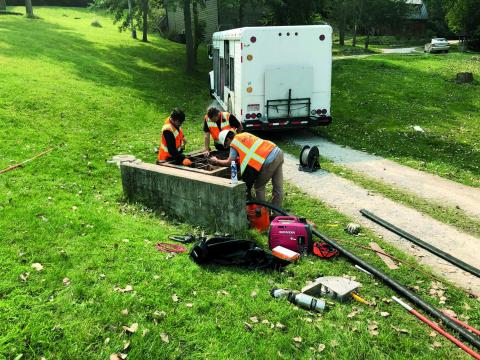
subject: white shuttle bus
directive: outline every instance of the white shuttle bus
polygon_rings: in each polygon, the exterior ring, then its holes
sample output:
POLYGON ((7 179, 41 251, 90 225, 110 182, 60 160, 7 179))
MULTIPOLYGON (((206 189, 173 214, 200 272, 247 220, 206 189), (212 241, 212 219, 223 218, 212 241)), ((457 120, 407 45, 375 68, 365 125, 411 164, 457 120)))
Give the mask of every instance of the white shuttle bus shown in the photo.
POLYGON ((332 28, 327 25, 303 26, 246 27, 214 33, 209 52, 213 62, 213 70, 209 74, 211 95, 218 101, 225 111, 231 112, 242 122, 246 130, 267 130, 326 125, 331 123, 330 105, 331 101, 332 41, 332 28))

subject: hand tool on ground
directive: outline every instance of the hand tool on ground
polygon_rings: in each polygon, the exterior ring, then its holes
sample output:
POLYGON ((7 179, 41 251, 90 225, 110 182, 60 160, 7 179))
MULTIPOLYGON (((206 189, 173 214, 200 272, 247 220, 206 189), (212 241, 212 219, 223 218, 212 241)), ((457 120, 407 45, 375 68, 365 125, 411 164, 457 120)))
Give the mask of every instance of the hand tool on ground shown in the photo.
MULTIPOLYGON (((444 322, 447 326, 456 331, 467 341, 472 345, 480 349, 480 338, 458 324, 429 303, 425 301, 407 288, 382 272, 373 266, 372 266, 342 246, 332 239, 321 233, 315 229, 311 229, 313 234, 336 248, 348 259, 353 263, 357 264, 378 278, 395 291, 409 300, 431 315, 444 322)), ((283 215, 290 215, 288 212, 268 202, 257 200, 250 201, 247 201, 247 205, 253 204, 265 206, 283 215)))
POLYGON ((201 239, 206 237, 202 236, 197 236, 193 234, 187 234, 183 235, 170 235, 168 238, 169 240, 178 242, 186 244, 201 240, 201 239))
POLYGON ((310 310, 318 311, 319 312, 324 310, 326 305, 325 301, 321 299, 316 298, 306 294, 284 289, 279 289, 275 288, 270 291, 273 298, 287 297, 288 301, 300 307, 310 310))
POLYGON ((52 147, 36 155, 35 156, 20 163, 15 164, 4 169, 0 170, 0 174, 2 174, 20 167, 24 166, 25 164, 34 160, 49 153, 50 152, 56 148, 54 147, 52 147))
POLYGON ((480 360, 480 354, 468 347, 459 340, 444 330, 439 326, 435 323, 424 316, 407 304, 398 298, 393 295, 392 299, 403 307, 409 312, 415 316, 420 320, 425 323, 433 329, 448 339, 460 348, 476 359, 480 360))
POLYGON ((480 270, 471 265, 464 262, 420 239, 399 228, 366 210, 363 209, 359 211, 363 214, 362 215, 407 240, 412 242, 422 248, 430 252, 452 264, 480 278, 480 270))

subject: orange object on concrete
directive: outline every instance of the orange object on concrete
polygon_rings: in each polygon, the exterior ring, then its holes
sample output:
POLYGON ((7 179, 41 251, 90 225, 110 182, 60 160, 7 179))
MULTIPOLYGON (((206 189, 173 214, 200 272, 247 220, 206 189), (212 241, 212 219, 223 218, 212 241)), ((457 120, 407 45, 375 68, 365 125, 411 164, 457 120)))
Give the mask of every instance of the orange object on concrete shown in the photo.
POLYGON ((267 208, 257 205, 247 205, 247 215, 251 228, 255 228, 261 232, 265 231, 269 229, 270 222, 269 215, 267 208))

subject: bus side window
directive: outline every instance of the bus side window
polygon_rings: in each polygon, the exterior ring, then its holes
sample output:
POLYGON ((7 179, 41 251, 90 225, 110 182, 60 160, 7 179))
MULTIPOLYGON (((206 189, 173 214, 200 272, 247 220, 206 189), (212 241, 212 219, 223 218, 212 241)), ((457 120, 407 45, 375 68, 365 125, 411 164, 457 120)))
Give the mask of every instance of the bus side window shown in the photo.
POLYGON ((232 57, 230 57, 230 67, 229 65, 230 73, 230 78, 229 78, 231 86, 230 85, 230 90, 234 91, 235 90, 234 73, 234 58, 232 57))
POLYGON ((225 41, 224 42, 224 56, 225 76, 225 86, 229 88, 230 88, 230 84, 229 61, 230 56, 229 55, 229 41, 227 40, 225 41))

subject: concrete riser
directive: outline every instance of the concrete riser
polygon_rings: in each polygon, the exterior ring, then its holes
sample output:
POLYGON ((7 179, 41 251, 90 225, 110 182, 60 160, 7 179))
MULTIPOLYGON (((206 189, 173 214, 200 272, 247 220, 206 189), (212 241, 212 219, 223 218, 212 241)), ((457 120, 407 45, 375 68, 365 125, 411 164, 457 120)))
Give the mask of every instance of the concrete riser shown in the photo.
POLYGON ((170 168, 144 163, 139 164, 121 163, 122 182, 124 193, 128 201, 141 203, 155 210, 162 210, 193 225, 197 225, 212 231, 227 232, 240 235, 247 231, 246 198, 246 185, 242 182, 232 186, 229 180, 207 175, 193 173, 183 170, 170 168))

